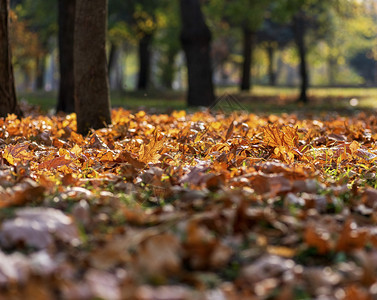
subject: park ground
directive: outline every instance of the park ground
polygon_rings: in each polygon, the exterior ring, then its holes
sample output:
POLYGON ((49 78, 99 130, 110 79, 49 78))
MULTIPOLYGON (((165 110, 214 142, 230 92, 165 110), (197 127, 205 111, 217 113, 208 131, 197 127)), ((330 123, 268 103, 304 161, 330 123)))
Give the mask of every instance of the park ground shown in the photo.
MULTIPOLYGON (((184 110, 184 96, 178 93, 130 93, 113 95, 112 125, 83 136, 77 134, 75 116, 42 114, 32 106, 23 104, 27 116, 19 121, 14 115, 0 121, 0 247, 0 299, 206 299, 210 300, 239 299, 291 300, 296 299, 375 299, 377 295, 377 165, 377 118, 375 114, 377 89, 312 89, 312 103, 306 106, 295 103, 296 90, 255 87, 254 96, 233 93, 230 89, 218 91, 220 102, 240 105, 241 111, 228 113, 225 106, 211 109, 184 110)), ((48 113, 54 106, 54 95, 19 95, 48 113)))
MULTIPOLYGON (((317 111, 315 112, 337 111, 345 113, 360 110, 373 108, 377 107, 377 88, 363 87, 338 87, 334 88, 322 87, 314 87, 309 89, 309 96, 311 100, 309 104, 305 106, 295 104, 299 89, 291 87, 254 86, 251 92, 239 92, 236 87, 218 88, 216 94, 218 98, 228 94, 232 95, 241 102, 243 108, 251 112, 261 113, 270 114, 268 113, 280 114, 286 112, 304 112, 317 111), (349 102, 353 99, 357 99, 357 102, 349 102)), ((139 108, 151 109, 157 112, 186 109, 185 98, 185 93, 178 91, 135 91, 113 92, 111 96, 112 107, 123 107, 129 109, 141 109, 139 108)), ((19 92, 19 99, 26 99, 28 103, 39 106, 45 112, 55 109, 56 99, 56 93, 52 92, 31 92, 31 93, 19 92)))

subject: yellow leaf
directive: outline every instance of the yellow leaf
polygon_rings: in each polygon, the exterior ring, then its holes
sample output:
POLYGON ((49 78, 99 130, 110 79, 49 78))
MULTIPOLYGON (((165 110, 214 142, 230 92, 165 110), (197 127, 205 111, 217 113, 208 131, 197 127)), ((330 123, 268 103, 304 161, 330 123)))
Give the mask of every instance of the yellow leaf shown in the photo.
POLYGON ((146 145, 142 145, 141 147, 139 159, 142 162, 146 163, 150 162, 154 162, 158 160, 159 154, 157 153, 162 147, 164 143, 165 139, 163 138, 160 140, 156 129, 153 134, 153 137, 151 141, 146 145))

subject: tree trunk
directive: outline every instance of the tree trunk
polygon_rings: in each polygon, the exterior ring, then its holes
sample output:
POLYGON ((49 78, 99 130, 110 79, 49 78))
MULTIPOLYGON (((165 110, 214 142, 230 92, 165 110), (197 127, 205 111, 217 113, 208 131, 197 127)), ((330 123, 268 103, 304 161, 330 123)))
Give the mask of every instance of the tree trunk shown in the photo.
POLYGON ((306 24, 304 12, 300 11, 293 19, 293 28, 294 36, 299 55, 300 61, 299 72, 301 79, 300 95, 298 100, 299 102, 308 103, 308 99, 307 92, 309 84, 308 77, 308 73, 306 56, 307 53, 305 43, 306 24))
POLYGON ((74 97, 74 35, 75 13, 76 0, 58 0, 58 11, 59 33, 59 58, 60 78, 57 111, 60 111, 68 113, 73 113, 75 108, 74 97))
POLYGON ((5 117, 9 114, 13 113, 21 117, 22 113, 17 103, 14 81, 13 69, 11 61, 11 49, 9 41, 9 0, 0 0, 0 68, 0 117, 5 117))
POLYGON ((330 56, 328 59, 327 63, 328 73, 328 78, 329 86, 333 86, 335 85, 335 81, 337 70, 337 65, 336 58, 330 56))
POLYGON ((44 88, 44 80, 46 64, 46 58, 44 54, 40 54, 42 55, 38 55, 36 59, 36 76, 35 89, 38 90, 43 90, 44 88))
POLYGON ((151 60, 151 53, 150 46, 152 39, 152 34, 147 34, 145 33, 144 35, 139 41, 138 55, 139 61, 139 70, 137 88, 139 90, 146 90, 148 87, 150 78, 151 60))
POLYGON ((199 0, 180 0, 180 6, 182 22, 181 41, 186 56, 188 75, 188 91, 187 102, 189 106, 209 106, 215 102, 212 78, 212 70, 210 54, 210 50, 211 34, 204 20, 200 5, 199 0))
POLYGON ((268 45, 266 51, 267 49, 268 63, 268 71, 269 85, 271 86, 275 86, 276 84, 276 74, 274 66, 275 53, 275 49, 272 45, 268 45))
POLYGON ((96 129, 101 128, 111 123, 109 89, 107 69, 106 49, 107 13, 108 0, 76 0, 74 43, 74 69, 75 91, 75 109, 77 116, 77 129, 79 133, 87 134, 91 128, 96 129))
POLYGON ((169 49, 166 54, 166 60, 164 66, 162 67, 161 82, 163 87, 168 89, 172 89, 175 72, 175 59, 177 54, 176 50, 169 47, 169 49))
POLYGON ((122 56, 122 47, 121 47, 115 43, 111 43, 109 56, 108 67, 108 73, 109 79, 110 89, 118 91, 123 91, 123 64, 120 60, 122 56))
POLYGON ((251 70, 253 54, 253 51, 255 43, 255 33, 251 30, 245 27, 244 29, 243 27, 243 58, 244 58, 242 66, 242 72, 240 89, 243 91, 249 91, 251 87, 251 70))

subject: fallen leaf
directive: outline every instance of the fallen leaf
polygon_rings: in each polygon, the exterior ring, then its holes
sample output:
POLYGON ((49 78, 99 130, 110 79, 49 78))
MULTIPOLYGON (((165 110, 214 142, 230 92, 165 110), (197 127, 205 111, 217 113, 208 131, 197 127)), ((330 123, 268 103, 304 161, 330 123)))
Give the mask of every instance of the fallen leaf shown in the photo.
POLYGON ((4 221, 1 226, 0 233, 0 244, 4 247, 8 248, 23 243, 28 246, 40 249, 46 248, 52 245, 55 237, 67 243, 78 244, 80 240, 77 228, 70 218, 60 211, 52 208, 22 208, 24 209, 19 209, 15 212, 16 218, 4 221))

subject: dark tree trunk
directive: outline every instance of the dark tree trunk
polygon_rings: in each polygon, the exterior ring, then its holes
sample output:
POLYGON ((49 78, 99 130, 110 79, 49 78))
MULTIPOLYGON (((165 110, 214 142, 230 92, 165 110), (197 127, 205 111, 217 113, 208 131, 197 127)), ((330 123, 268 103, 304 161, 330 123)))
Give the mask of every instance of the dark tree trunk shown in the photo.
POLYGON ((209 106, 215 102, 212 78, 212 70, 210 54, 211 33, 205 22, 201 9, 199 0, 180 0, 180 6, 182 22, 181 41, 186 57, 188 73, 188 91, 187 102, 189 106, 209 106))
POLYGON ((108 0, 76 0, 74 43, 74 65, 75 95, 75 109, 77 116, 77 129, 79 133, 87 134, 91 128, 96 129, 101 128, 111 123, 109 89, 107 69, 106 49, 107 13, 108 0))
POLYGON ((274 66, 275 53, 275 49, 272 45, 268 45, 266 51, 267 49, 268 63, 268 71, 269 85, 271 86, 275 86, 276 84, 276 74, 274 66))
POLYGON ((336 60, 334 57, 330 57, 329 56, 327 65, 328 71, 328 78, 329 86, 334 86, 335 84, 335 79, 337 71, 337 65, 336 60))
POLYGON ((0 0, 0 68, 0 117, 5 117, 9 114, 13 113, 19 116, 23 115, 17 103, 14 81, 13 69, 11 61, 11 49, 9 39, 9 0, 0 0))
POLYGON ((112 42, 110 46, 110 50, 108 62, 108 73, 110 74, 114 68, 115 67, 117 51, 118 51, 118 47, 117 44, 112 42))
POLYGON ((123 62, 120 62, 121 55, 122 51, 122 47, 121 47, 115 43, 111 43, 108 64, 108 72, 110 88, 113 90, 119 91, 123 91, 123 68, 122 66, 123 62))
POLYGON ((74 35, 75 13, 76 0, 58 0, 58 11, 59 33, 59 58, 60 78, 57 111, 60 111, 68 113, 73 113, 75 108, 74 97, 74 35))
POLYGON ((38 56, 36 59, 36 87, 35 85, 36 90, 43 90, 44 88, 44 80, 46 64, 46 60, 45 55, 38 55, 38 56))
POLYGON ((168 89, 172 89, 175 72, 175 60, 177 53, 178 52, 174 49, 169 49, 166 54, 167 55, 165 64, 162 68, 161 81, 163 87, 168 89))
POLYGON ((307 62, 306 58, 307 54, 305 42, 306 25, 305 16, 304 12, 300 11, 293 19, 293 29, 295 41, 298 50, 300 62, 299 68, 299 72, 301 80, 300 95, 298 100, 299 102, 308 103, 308 99, 307 92, 309 84, 308 75, 307 62))
POLYGON ((255 45, 255 32, 247 28, 243 28, 243 62, 242 67, 241 82, 240 89, 243 91, 249 91, 251 87, 251 70, 253 54, 253 50, 255 45))
POLYGON ((139 63, 139 70, 137 88, 139 90, 146 90, 148 87, 150 78, 151 60, 151 53, 150 46, 152 39, 152 34, 144 34, 144 35, 139 41, 138 51, 139 63))

